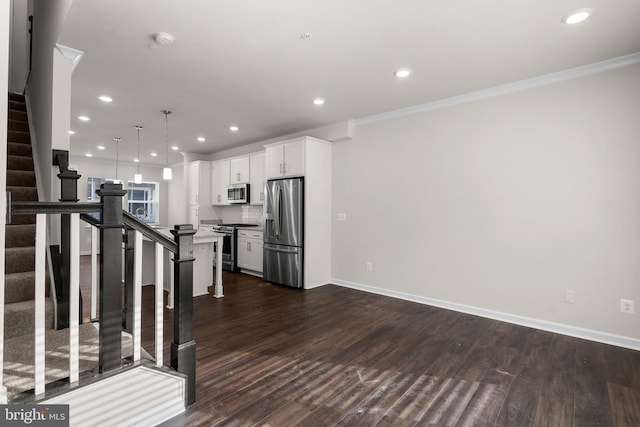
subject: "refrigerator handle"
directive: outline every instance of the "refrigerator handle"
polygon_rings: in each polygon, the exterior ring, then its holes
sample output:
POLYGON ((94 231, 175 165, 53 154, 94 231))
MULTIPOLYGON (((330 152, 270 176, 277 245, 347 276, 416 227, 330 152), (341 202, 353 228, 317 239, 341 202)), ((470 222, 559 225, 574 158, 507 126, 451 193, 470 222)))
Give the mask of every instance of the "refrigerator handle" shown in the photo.
POLYGON ((276 189, 274 196, 274 233, 276 238, 279 239, 281 231, 281 198, 282 194, 281 193, 282 189, 278 186, 276 189))

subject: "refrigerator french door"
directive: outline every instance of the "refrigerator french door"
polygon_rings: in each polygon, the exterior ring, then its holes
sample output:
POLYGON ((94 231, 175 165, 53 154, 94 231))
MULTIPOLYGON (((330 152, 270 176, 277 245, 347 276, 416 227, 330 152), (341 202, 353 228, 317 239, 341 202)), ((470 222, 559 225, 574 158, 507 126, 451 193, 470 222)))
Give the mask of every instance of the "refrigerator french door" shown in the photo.
POLYGON ((304 198, 304 183, 303 178, 270 180, 265 183, 264 220, 263 265, 263 278, 269 282, 297 288, 303 288, 304 198))

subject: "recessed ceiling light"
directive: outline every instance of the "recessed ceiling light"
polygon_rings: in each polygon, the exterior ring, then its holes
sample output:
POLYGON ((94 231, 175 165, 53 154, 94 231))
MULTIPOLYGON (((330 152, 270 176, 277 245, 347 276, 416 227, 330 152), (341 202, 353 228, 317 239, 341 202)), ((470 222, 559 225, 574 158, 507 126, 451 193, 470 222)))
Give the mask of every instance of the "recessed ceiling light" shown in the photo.
POLYGON ((157 155, 157 153, 156 152, 152 152, 149 154, 153 157, 156 157, 157 155))
POLYGON ((133 161, 137 163, 141 161, 137 158, 133 158, 135 159, 133 161))
POLYGON ((85 156, 88 157, 92 157, 93 156, 92 153, 86 153, 85 156))
POLYGON ((201 142, 205 142, 207 140, 203 137, 199 137, 198 136, 197 141, 201 142))
POLYGON ((240 129, 236 126, 231 126, 230 125, 229 130, 233 132, 236 132, 240 129))
POLYGON ((408 77, 411 73, 411 70, 407 69, 399 69, 394 73, 396 77, 400 78, 404 78, 408 77))
POLYGON ((78 116, 77 118, 82 121, 90 121, 91 119, 89 117, 81 115, 82 116, 78 116))
POLYGON ((313 100, 313 104, 316 105, 323 105, 325 103, 325 99, 321 98, 317 98, 313 100))
POLYGON ((98 99, 103 102, 108 103, 112 102, 113 100, 112 98, 106 95, 100 95, 102 96, 98 96, 98 99))
POLYGON ((177 146, 172 146, 171 149, 175 151, 176 151, 180 148, 177 146))
POLYGON ((105 150, 106 147, 101 145, 98 145, 96 148, 100 150, 105 150))
POLYGON ((72 135, 76 134, 76 132, 72 130, 69 130, 69 134, 72 135))
POLYGON ((587 19, 590 15, 594 9, 583 8, 575 11, 569 14, 564 16, 561 21, 566 24, 576 24, 582 22, 587 19))

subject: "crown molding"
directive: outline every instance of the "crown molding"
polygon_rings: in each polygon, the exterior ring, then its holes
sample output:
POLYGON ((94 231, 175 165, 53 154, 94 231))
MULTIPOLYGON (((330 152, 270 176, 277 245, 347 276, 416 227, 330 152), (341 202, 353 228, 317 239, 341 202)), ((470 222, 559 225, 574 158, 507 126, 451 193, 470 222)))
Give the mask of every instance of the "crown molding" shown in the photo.
POLYGON ((404 116, 443 108, 493 97, 526 90, 600 73, 640 63, 640 52, 565 70, 515 82, 476 91, 452 97, 394 110, 354 120, 354 126, 362 125, 404 116))

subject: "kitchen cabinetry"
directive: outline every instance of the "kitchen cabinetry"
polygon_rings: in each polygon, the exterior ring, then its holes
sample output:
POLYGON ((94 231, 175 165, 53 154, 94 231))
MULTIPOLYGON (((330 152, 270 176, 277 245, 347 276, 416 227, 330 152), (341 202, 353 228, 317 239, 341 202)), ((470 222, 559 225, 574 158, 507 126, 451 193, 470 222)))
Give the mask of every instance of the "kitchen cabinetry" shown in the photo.
POLYGON ((331 207, 332 196, 331 191, 332 147, 330 142, 311 137, 301 137, 273 144, 266 145, 266 159, 267 179, 293 175, 304 176, 304 241, 303 272, 304 288, 308 289, 324 285, 331 282, 331 236, 332 214, 331 207), (281 162, 288 164, 283 173, 280 167, 281 162))
POLYGON ((210 162, 204 161, 196 161, 188 163, 188 177, 189 199, 189 205, 209 205, 210 203, 209 199, 210 193, 209 189, 210 183, 210 162))
POLYGON ((237 266, 244 270, 251 270, 251 272, 259 273, 261 274, 263 270, 263 232, 255 230, 247 230, 239 229, 237 237, 237 266))
POLYGON ((266 145, 266 175, 267 179, 284 177, 303 176, 305 173, 305 161, 306 141, 308 137, 304 137, 288 141, 274 144, 266 145))
POLYGON ((250 156, 250 171, 249 175, 250 179, 250 205, 262 205, 264 202, 264 192, 265 170, 265 153, 260 153, 250 156))
POLYGON ((246 183, 250 182, 250 157, 242 157, 240 158, 234 158, 230 160, 230 184, 246 183))
POLYGON ((223 160, 221 161, 214 161, 211 165, 212 170, 211 173, 211 205, 228 205, 227 194, 227 189, 230 183, 230 160, 223 160))

